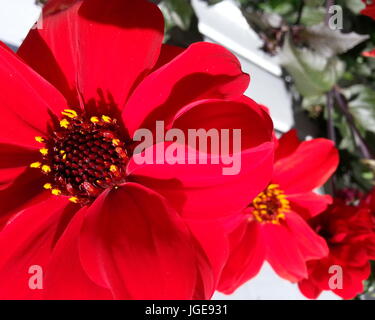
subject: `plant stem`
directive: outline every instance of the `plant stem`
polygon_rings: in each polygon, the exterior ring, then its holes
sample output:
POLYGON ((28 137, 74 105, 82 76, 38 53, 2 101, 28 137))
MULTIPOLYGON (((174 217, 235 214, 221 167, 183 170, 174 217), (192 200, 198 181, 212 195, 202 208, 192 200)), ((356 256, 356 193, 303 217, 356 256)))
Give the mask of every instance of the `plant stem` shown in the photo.
POLYGON ((335 142, 336 142, 336 136, 334 127, 333 114, 333 92, 331 91, 329 92, 328 92, 326 96, 327 100, 327 111, 328 119, 327 126, 328 138, 335 142))
POLYGON ((301 0, 300 3, 299 7, 298 8, 297 18, 294 24, 295 25, 299 25, 301 21, 304 5, 304 0, 301 0))
MULTIPOLYGON (((327 132, 328 138, 336 143, 336 135, 334 125, 333 115, 334 101, 333 91, 331 90, 326 94, 327 102, 327 115, 328 119, 327 126, 327 132)), ((328 184, 330 188, 333 195, 335 195, 336 191, 336 174, 333 174, 333 175, 329 181, 328 184)))
POLYGON ((350 113, 348 105, 346 100, 344 96, 339 92, 337 88, 335 88, 334 91, 335 97, 338 104, 338 106, 345 117, 354 133, 357 138, 357 141, 359 145, 359 147, 364 158, 369 159, 374 159, 371 154, 370 150, 367 145, 364 138, 358 129, 355 123, 354 116, 350 113))

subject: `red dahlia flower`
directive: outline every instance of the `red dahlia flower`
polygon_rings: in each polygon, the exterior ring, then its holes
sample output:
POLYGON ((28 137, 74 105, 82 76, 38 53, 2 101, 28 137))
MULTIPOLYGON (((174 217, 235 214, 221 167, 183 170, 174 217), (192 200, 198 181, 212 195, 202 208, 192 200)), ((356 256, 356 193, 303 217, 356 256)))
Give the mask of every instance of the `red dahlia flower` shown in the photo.
MULTIPOLYGON (((162 45, 164 25, 161 13, 155 5, 143 0, 92 0, 76 2, 65 10, 44 17, 43 29, 32 30, 16 55, 4 46, 0 46, 0 82, 3 90, 0 96, 0 215, 4 224, 9 219, 0 235, 0 298, 66 298, 70 299, 113 298, 152 299, 175 298, 209 298, 215 289, 217 278, 227 254, 226 239, 213 219, 239 210, 267 184, 272 168, 273 146, 272 122, 266 112, 253 101, 242 96, 249 83, 249 77, 241 71, 239 61, 221 46, 207 43, 197 43, 185 50, 162 45), (154 128, 156 120, 163 120, 167 128, 242 129, 241 172, 230 177, 222 174, 223 164, 182 165, 152 164, 136 165, 132 136, 138 128, 154 128), (34 265, 41 266, 44 273, 43 290, 30 290, 28 269, 34 265)), ((197 152, 186 146, 188 158, 197 152)))
POLYGON ((373 19, 375 19, 375 2, 372 0, 362 0, 362 1, 366 6, 361 12, 361 14, 371 17, 373 19))
POLYGON ((322 186, 335 170, 338 164, 338 153, 332 141, 324 139, 315 139, 310 141, 300 142, 297 137, 296 131, 292 130, 282 137, 276 150, 276 156, 273 175, 271 182, 266 189, 257 196, 238 217, 241 221, 240 225, 230 234, 231 250, 229 259, 223 271, 219 285, 219 290, 225 293, 231 293, 242 284, 256 275, 265 261, 268 261, 279 276, 294 282, 307 277, 306 261, 328 255, 328 249, 324 239, 319 236, 310 228, 305 220, 317 215, 324 210, 331 201, 331 197, 327 195, 318 195, 312 191, 322 186))
POLYGON ((372 49, 374 50, 364 52, 361 54, 365 57, 367 57, 371 58, 375 57, 375 49, 372 49))
POLYGON ((364 206, 368 207, 371 213, 371 215, 374 221, 374 230, 375 228, 375 188, 373 188, 363 199, 361 204, 364 206))
POLYGON ((363 281, 369 277, 370 273, 370 266, 369 259, 375 259, 375 234, 373 231, 373 226, 368 208, 363 206, 357 207, 344 204, 341 200, 335 200, 334 204, 322 214, 310 220, 310 224, 314 230, 327 240, 329 248, 329 256, 319 260, 309 261, 308 264, 309 277, 299 282, 299 287, 302 293, 307 297, 313 299, 317 298, 323 290, 330 290, 345 299, 351 299, 363 291, 363 281), (336 274, 336 272, 329 272, 332 266, 337 266, 341 268, 342 272, 336 274), (331 277, 342 276, 342 279, 334 279, 334 281, 330 281, 331 277))

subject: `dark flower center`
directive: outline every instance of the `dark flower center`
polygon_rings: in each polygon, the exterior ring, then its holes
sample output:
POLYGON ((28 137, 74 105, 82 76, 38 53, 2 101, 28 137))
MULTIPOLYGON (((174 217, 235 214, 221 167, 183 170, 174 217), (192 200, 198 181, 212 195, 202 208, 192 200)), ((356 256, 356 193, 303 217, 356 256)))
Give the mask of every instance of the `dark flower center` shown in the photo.
POLYGON ((49 189, 55 196, 68 196, 72 202, 85 204, 96 198, 104 189, 118 186, 125 182, 125 169, 128 159, 127 153, 123 143, 119 138, 119 128, 116 120, 104 115, 97 117, 90 117, 83 115, 79 115, 73 110, 67 109, 62 113, 67 117, 60 120, 60 128, 55 129, 48 138, 35 137, 36 141, 45 144, 40 150, 43 160, 30 165, 34 168, 40 168, 44 174, 48 176, 50 182, 44 185, 44 189, 49 189))
POLYGON ((281 220, 285 220, 285 215, 290 209, 290 204, 285 195, 278 185, 274 184, 270 184, 268 187, 255 198, 250 206, 253 210, 252 211, 253 218, 262 223, 268 223, 279 224, 281 220))

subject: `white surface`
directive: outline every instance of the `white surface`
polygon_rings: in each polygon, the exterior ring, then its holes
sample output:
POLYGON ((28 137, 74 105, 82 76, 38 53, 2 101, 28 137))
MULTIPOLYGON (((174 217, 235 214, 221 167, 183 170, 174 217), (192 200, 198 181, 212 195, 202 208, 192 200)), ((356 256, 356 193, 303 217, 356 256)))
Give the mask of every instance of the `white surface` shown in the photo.
MULTIPOLYGON (((215 13, 209 12, 210 22, 205 18, 204 13, 198 12, 202 19, 202 31, 211 32, 212 39, 219 43, 223 39, 233 46, 230 49, 239 55, 245 71, 251 74, 252 80, 248 93, 250 97, 269 107, 273 116, 276 128, 282 131, 288 130, 293 123, 289 96, 283 88, 283 82, 278 78, 279 68, 272 62, 267 63, 263 54, 257 56, 254 52, 258 50, 260 43, 248 28, 245 21, 238 15, 238 11, 230 1, 226 1, 219 11, 225 14, 222 21, 215 19, 215 13), (231 30, 232 26, 233 38, 226 32, 231 30), (243 47, 243 43, 249 44, 248 48, 243 47), (252 36, 255 41, 249 43, 252 36), (214 27, 212 23, 216 24, 218 28, 214 27), (225 31, 226 35, 220 36, 225 31)), ((19 46, 39 16, 40 8, 34 5, 34 0, 0 0, 0 40, 12 45, 19 46)), ((219 293, 215 294, 214 299, 304 299, 296 286, 278 277, 266 263, 258 276, 237 290, 233 295, 227 296, 219 293)), ((324 299, 337 299, 337 296, 330 293, 325 293, 319 298, 324 299)), ((222 44, 228 47, 228 43, 220 43, 222 44)), ((209 9, 201 6, 202 10, 209 9)), ((195 5, 198 1, 193 1, 195 5)))
POLYGON ((40 8, 36 6, 34 0, 0 0, 0 40, 7 43, 18 47, 26 36, 29 30, 37 20, 40 14, 40 8))
POLYGON ((250 29, 248 24, 239 9, 235 4, 233 0, 225 0, 216 5, 210 6, 205 2, 198 0, 191 0, 199 19, 199 30, 206 38, 206 40, 218 43, 226 47, 238 56, 242 64, 243 70, 251 75, 251 82, 246 94, 253 99, 269 108, 276 129, 281 132, 287 132, 294 124, 291 98, 285 87, 284 81, 280 77, 282 73, 281 69, 277 62, 277 59, 268 55, 261 50, 262 42, 254 31, 250 29))
POLYGON ((233 51, 247 59, 252 61, 268 71, 277 76, 281 76, 281 68, 272 59, 259 49, 262 45, 262 41, 254 31, 249 28, 248 24, 240 11, 235 4, 233 0, 222 1, 216 5, 211 6, 204 2, 199 0, 193 0, 192 3, 199 18, 199 28, 200 32, 216 42, 222 43, 233 51))
MULTIPOLYGON (((275 274, 270 265, 266 263, 257 277, 246 283, 231 295, 225 295, 218 292, 212 297, 216 300, 266 300, 264 299, 273 300, 307 300, 299 291, 297 285, 289 282, 280 278, 275 274)), ((324 292, 320 295, 319 300, 337 300, 341 298, 330 292, 324 292)))

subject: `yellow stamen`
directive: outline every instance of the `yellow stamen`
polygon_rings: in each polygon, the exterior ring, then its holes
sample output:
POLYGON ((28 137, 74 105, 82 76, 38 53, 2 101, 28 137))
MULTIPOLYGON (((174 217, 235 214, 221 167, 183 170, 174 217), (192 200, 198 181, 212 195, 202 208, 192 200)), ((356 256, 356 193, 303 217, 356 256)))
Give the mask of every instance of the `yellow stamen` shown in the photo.
POLYGON ((268 187, 268 189, 275 189, 279 187, 279 185, 275 184, 270 184, 268 187))
POLYGON ((40 136, 36 136, 35 139, 35 141, 39 143, 42 143, 46 140, 44 138, 40 136))
POLYGON ((276 216, 278 217, 276 218, 281 219, 285 219, 285 214, 282 213, 276 216))
POLYGON ((79 201, 80 200, 76 197, 72 197, 68 199, 70 200, 69 201, 73 202, 74 203, 78 203, 79 201))
POLYGON ((70 123, 67 119, 62 119, 60 122, 60 126, 66 129, 67 129, 70 123))
POLYGON ((114 146, 118 146, 120 144, 120 140, 118 139, 114 139, 113 138, 112 143, 114 146))
POLYGON ((41 154, 45 156, 46 155, 48 154, 48 149, 47 148, 43 148, 39 150, 41 154))
POLYGON ((66 160, 67 156, 68 155, 64 154, 63 155, 62 159, 65 160, 66 160))
POLYGON ((43 188, 44 186, 44 189, 48 190, 52 189, 52 185, 49 183, 45 183, 47 184, 44 184, 43 188))
POLYGON ((60 150, 60 154, 65 154, 65 151, 64 150, 60 150))
POLYGON ((40 168, 42 164, 39 162, 35 162, 29 165, 31 166, 29 167, 34 168, 40 168))
POLYGON ((285 214, 290 211, 290 203, 287 197, 277 184, 271 184, 262 192, 254 199, 251 205, 253 209, 252 212, 253 216, 258 222, 265 223, 280 224, 281 220, 285 220, 285 214))
POLYGON ((46 173, 50 173, 51 171, 51 167, 47 165, 43 165, 42 167, 42 171, 46 173))
POLYGON ((72 119, 76 118, 78 115, 76 111, 71 109, 65 109, 64 112, 61 112, 63 115, 68 117, 72 119))
POLYGON ((113 172, 113 173, 118 171, 118 169, 116 165, 111 165, 110 167, 110 171, 113 172))
POLYGON ((113 120, 108 116, 102 115, 102 120, 107 123, 109 123, 113 120))
POLYGON ((52 189, 51 192, 53 195, 57 196, 61 195, 61 191, 58 189, 52 189))
POLYGON ((99 122, 99 118, 95 116, 94 116, 90 118, 90 121, 93 123, 98 123, 99 122))

